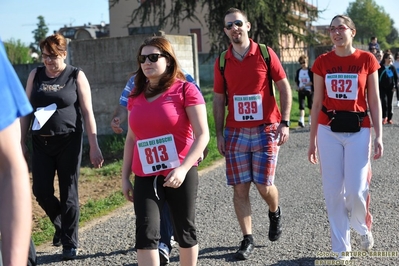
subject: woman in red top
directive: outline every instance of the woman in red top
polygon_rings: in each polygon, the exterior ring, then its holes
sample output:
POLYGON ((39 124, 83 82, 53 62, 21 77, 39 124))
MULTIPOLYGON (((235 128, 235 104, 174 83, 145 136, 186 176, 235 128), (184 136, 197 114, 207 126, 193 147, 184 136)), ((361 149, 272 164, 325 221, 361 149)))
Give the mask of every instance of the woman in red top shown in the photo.
POLYGON ((337 255, 337 259, 350 259, 347 252, 351 251, 350 236, 350 226, 361 236, 360 249, 368 250, 372 248, 374 241, 371 231, 372 218, 368 209, 369 205, 369 184, 371 177, 370 159, 371 147, 371 140, 370 119, 367 114, 368 106, 370 111, 375 133, 374 146, 374 159, 379 159, 383 155, 381 110, 378 86, 378 62, 373 54, 356 49, 352 45, 353 39, 356 33, 356 26, 348 16, 338 15, 333 18, 330 25, 330 37, 336 47, 334 51, 319 56, 314 63, 312 69, 314 76, 314 99, 311 114, 313 123, 311 124, 310 141, 308 156, 310 162, 314 164, 318 163, 318 155, 321 163, 323 188, 331 231, 332 249, 337 255), (355 119, 353 123, 345 119, 355 119), (346 121, 340 123, 340 117, 346 121))

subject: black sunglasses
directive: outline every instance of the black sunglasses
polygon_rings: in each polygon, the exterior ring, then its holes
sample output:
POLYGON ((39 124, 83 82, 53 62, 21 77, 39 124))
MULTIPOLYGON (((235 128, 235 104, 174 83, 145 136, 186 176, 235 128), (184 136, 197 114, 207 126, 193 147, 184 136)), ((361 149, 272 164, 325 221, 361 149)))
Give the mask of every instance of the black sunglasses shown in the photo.
POLYGON ((244 22, 240 20, 236 20, 233 22, 227 22, 225 26, 225 27, 227 30, 231 30, 234 24, 235 25, 238 27, 242 27, 244 23, 244 22))
POLYGON ((306 64, 306 62, 302 61, 301 60, 300 64, 306 64))
POLYGON ((138 56, 138 60, 141 64, 145 63, 146 59, 147 58, 148 58, 150 62, 155 62, 153 63, 157 62, 159 57, 166 57, 166 55, 164 54, 157 54, 153 53, 155 54, 141 55, 138 56))

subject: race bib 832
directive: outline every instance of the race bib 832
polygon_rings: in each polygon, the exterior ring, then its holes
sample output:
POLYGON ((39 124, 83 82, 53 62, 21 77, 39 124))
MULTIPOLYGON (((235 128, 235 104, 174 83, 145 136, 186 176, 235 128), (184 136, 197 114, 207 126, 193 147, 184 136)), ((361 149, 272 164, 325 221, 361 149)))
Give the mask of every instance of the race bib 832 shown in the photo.
POLYGON ((327 91, 327 94, 329 98, 345 100, 357 100, 358 80, 358 73, 335 73, 333 74, 327 74, 325 79, 325 83, 327 91))

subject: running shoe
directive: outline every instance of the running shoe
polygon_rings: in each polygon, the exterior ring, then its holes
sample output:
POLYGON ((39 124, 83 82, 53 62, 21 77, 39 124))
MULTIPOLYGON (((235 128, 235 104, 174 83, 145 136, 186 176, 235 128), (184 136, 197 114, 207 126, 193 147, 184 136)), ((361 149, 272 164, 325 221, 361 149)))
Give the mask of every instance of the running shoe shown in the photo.
POLYGON ((366 235, 361 235, 360 238, 360 245, 362 249, 362 250, 367 251, 371 250, 374 244, 374 239, 372 233, 370 231, 365 234, 366 235))
POLYGON ((164 243, 160 242, 158 248, 160 260, 160 264, 163 265, 169 264, 170 260, 169 258, 170 252, 169 247, 164 243))
POLYGON ((253 253, 254 249, 254 245, 255 244, 251 243, 250 239, 246 238, 244 238, 241 242, 240 248, 239 249, 235 254, 235 258, 239 260, 245 260, 253 253))
POLYGON ((281 213, 281 209, 279 206, 278 209, 275 213, 273 213, 269 211, 269 215, 268 215, 270 220, 269 231, 269 240, 271 241, 275 241, 279 239, 282 233, 282 228, 281 213))

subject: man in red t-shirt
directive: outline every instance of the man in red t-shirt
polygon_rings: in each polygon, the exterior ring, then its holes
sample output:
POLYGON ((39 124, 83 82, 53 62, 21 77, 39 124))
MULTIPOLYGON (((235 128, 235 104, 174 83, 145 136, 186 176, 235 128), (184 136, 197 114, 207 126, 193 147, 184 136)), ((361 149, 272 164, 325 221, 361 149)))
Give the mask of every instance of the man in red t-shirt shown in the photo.
POLYGON ((230 8, 225 15, 225 25, 224 32, 229 37, 231 44, 225 56, 225 67, 223 77, 219 68, 219 60, 216 60, 214 68, 214 92, 213 109, 216 129, 218 150, 226 159, 226 170, 227 184, 232 186, 234 191, 233 199, 236 215, 244 238, 239 249, 235 255, 236 259, 246 260, 254 250, 251 219, 251 206, 249 198, 249 192, 252 181, 254 183, 262 197, 269 206, 269 217, 270 221, 269 234, 269 240, 276 241, 280 236, 282 231, 281 220, 281 211, 278 201, 278 191, 274 183, 274 179, 279 147, 287 141, 289 136, 289 122, 292 97, 290 86, 280 62, 276 54, 272 49, 268 48, 271 63, 269 72, 258 44, 249 38, 248 33, 251 27, 244 12, 235 8, 230 8), (270 92, 268 79, 273 79, 279 91, 280 98, 281 114, 274 96, 270 92), (224 126, 226 96, 228 101, 226 123, 224 126), (267 73, 271 73, 270 78, 267 73))

